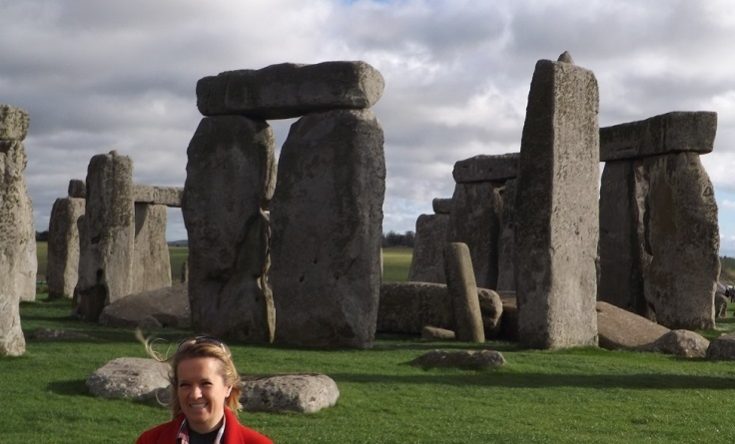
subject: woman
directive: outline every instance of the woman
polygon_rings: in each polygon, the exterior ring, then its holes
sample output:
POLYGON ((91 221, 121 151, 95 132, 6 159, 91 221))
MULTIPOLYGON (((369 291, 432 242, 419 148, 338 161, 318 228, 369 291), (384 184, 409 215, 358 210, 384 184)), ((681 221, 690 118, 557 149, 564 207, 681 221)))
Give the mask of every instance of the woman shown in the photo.
MULTIPOLYGON (((137 440, 137 444, 195 444, 200 443, 223 444, 273 444, 270 439, 240 424, 234 412, 241 407, 239 401, 240 391, 240 379, 228 348, 218 339, 206 336, 199 336, 181 341, 171 361, 171 408, 174 419, 144 432, 137 440)), ((146 349, 153 357, 158 356, 151 348, 150 341, 144 341, 146 349)))

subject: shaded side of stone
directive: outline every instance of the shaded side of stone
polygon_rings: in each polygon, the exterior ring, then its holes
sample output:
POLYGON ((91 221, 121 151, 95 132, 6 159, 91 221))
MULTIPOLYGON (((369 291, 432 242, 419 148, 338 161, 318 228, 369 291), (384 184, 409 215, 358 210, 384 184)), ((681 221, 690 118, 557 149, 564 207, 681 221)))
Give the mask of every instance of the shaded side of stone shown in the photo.
POLYGON ((510 153, 501 155, 479 155, 456 162, 453 169, 453 176, 456 183, 466 183, 496 181, 503 181, 517 177, 520 153, 510 153))
POLYGON ((498 262, 498 249, 502 203, 501 192, 502 184, 490 182, 480 183, 460 183, 456 184, 453 196, 453 210, 450 216, 448 242, 464 242, 469 248, 477 285, 484 288, 496 288, 497 284, 498 262))
POLYGON ((86 185, 84 181, 79 179, 73 179, 69 181, 68 190, 68 197, 73 198, 77 198, 84 199, 86 196, 86 185))
POLYGON ((99 324, 108 326, 133 328, 140 327, 142 323, 151 318, 156 320, 158 328, 165 327, 186 328, 190 327, 190 308, 187 288, 185 284, 178 283, 172 286, 131 294, 105 307, 99 318, 99 324))
POLYGON ((692 152, 703 154, 712 152, 717 125, 717 113, 701 111, 698 112, 672 112, 656 116, 640 121, 621 124, 600 129, 600 160, 605 161, 640 158, 655 155, 668 154, 680 152, 692 152))
POLYGON ((706 353, 706 358, 712 360, 735 360, 735 333, 729 333, 720 336, 711 341, 706 353))
POLYGON ((414 246, 411 265, 409 269, 408 280, 413 281, 442 283, 446 282, 443 261, 442 250, 446 241, 449 224, 449 214, 443 214, 428 215, 423 214, 417 218, 414 246))
POLYGON ((294 345, 364 347, 371 346, 374 338, 381 279, 380 257, 386 169, 383 148, 383 131, 371 111, 337 110, 305 116, 293 125, 281 152, 278 174, 278 184, 271 207, 272 235, 272 256, 271 279, 277 310, 277 341, 294 345))
POLYGON ((515 214, 517 179, 510 179, 505 182, 503 188, 499 190, 502 201, 502 209, 500 220, 497 260, 498 265, 496 290, 501 291, 515 291, 516 285, 514 254, 514 250, 515 214))
POLYGON ((362 109, 372 107, 381 97, 384 87, 384 79, 378 71, 367 63, 359 61, 335 61, 309 65, 300 65, 289 63, 277 64, 258 70, 243 70, 223 72, 216 76, 204 77, 197 84, 197 107, 203 115, 238 114, 257 119, 273 119, 299 117, 306 114, 336 109, 362 109))
POLYGON ((93 156, 89 164, 86 182, 87 188, 85 215, 82 221, 84 227, 79 236, 87 237, 81 241, 79 274, 75 297, 79 304, 78 310, 82 317, 91 321, 96 321, 103 307, 129 294, 132 288, 135 226, 132 192, 132 162, 129 157, 120 155, 114 152, 93 156))
POLYGON ((455 321, 455 331, 458 340, 483 343, 485 339, 477 287, 472 267, 469 249, 466 244, 456 242, 447 244, 443 250, 444 256, 445 271, 448 289, 452 303, 455 321))
POLYGON ((553 348, 594 345, 598 342, 595 311, 598 228, 598 190, 599 160, 598 95, 597 82, 592 72, 568 63, 541 60, 536 65, 530 89, 521 145, 520 171, 517 188, 515 246, 520 340, 524 345, 535 348, 553 348))
POLYGON ((266 228, 260 211, 271 197, 275 176, 274 139, 272 130, 265 121, 236 116, 222 116, 202 119, 188 147, 187 179, 185 183, 182 210, 188 234, 189 250, 189 296, 191 307, 193 329, 215 335, 250 342, 268 342, 274 316, 272 302, 267 291, 259 287, 258 280, 264 273, 267 247, 263 235, 266 228))
POLYGON ((435 214, 450 214, 452 210, 453 204, 451 198, 434 198, 432 201, 432 208, 435 214))
POLYGON ((142 203, 135 203, 135 232, 132 286, 130 292, 135 293, 165 287, 169 287, 172 283, 170 257, 166 239, 167 209, 165 205, 158 205, 142 203))
POLYGON ((648 183, 648 194, 646 198, 647 214, 645 218, 645 249, 643 263, 643 276, 646 299, 654 307, 657 322, 670 328, 679 328, 691 330, 714 328, 714 295, 720 270, 719 249, 718 213, 713 187, 697 153, 685 152, 646 158, 640 161, 642 177, 636 179, 648 183))
POLYGON ((134 184, 133 189, 133 198, 136 203, 144 203, 160 205, 164 205, 170 207, 181 207, 181 202, 183 195, 183 187, 165 187, 134 184))
POLYGON ((425 370, 433 368, 458 368, 468 370, 482 370, 500 367, 507 362, 500 352, 493 350, 468 350, 452 351, 434 350, 424 354, 409 362, 410 365, 423 368, 425 370))
POLYGON ((72 298, 78 279, 80 244, 78 224, 85 211, 85 199, 69 198, 57 198, 52 208, 49 224, 46 279, 49 291, 49 298, 72 298))
POLYGON ((377 322, 377 331, 383 333, 419 334, 425 325, 429 325, 450 330, 455 329, 454 315, 446 284, 418 282, 386 282, 381 285, 380 301, 377 322))

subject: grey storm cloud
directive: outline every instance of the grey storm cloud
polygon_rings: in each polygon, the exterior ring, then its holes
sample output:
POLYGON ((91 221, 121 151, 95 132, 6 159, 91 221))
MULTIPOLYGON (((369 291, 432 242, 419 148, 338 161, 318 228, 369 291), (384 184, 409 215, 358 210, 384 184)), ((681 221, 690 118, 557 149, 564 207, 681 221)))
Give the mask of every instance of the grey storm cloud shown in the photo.
MULTIPOLYGON (((568 49, 578 64, 594 71, 600 86, 600 125, 607 125, 646 118, 669 110, 717 110, 720 123, 714 152, 701 158, 713 180, 719 202, 723 245, 735 251, 735 179, 728 167, 735 159, 735 62, 731 61, 731 39, 735 31, 735 6, 728 2, 567 0, 563 2, 454 0, 316 0, 307 2, 292 0, 207 1, 177 0, 102 2, 91 0, 0 0, 0 102, 22 107, 32 115, 26 146, 29 160, 26 175, 34 205, 36 230, 46 229, 53 199, 64 195, 69 178, 84 178, 90 156, 114 149, 133 158, 135 180, 141 183, 182 186, 185 180, 186 148, 201 117, 196 108, 195 84, 200 77, 234 69, 256 69, 279 62, 314 63, 327 60, 364 60, 381 70, 386 80, 385 94, 374 110, 384 129, 387 176, 384 230, 411 231, 418 214, 430 212, 432 197, 450 197, 454 186, 451 174, 454 161, 476 155, 519 151, 529 83, 537 59, 553 59, 568 49)), ((169 238, 186 236, 179 213, 170 212, 169 238)), ((291 121, 272 122, 278 143, 284 143, 291 121)))

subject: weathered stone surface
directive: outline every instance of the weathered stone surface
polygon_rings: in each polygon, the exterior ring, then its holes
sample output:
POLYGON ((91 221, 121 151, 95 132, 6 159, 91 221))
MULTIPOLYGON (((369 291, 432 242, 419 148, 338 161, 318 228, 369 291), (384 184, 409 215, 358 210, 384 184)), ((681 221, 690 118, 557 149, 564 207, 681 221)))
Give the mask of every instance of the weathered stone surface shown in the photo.
MULTIPOLYGON (((31 205, 23 175, 27 159, 22 141, 17 140, 0 140, 0 356, 19 356, 25 352, 25 341, 21 327, 19 312, 19 302, 35 296, 35 241, 31 205)), ((27 131, 27 113, 16 108, 0 104, 0 136, 5 137, 21 137, 27 131)))
MULTIPOLYGON (((389 282, 381 284, 381 292, 377 323, 377 331, 383 333, 420 334, 424 325, 429 325, 450 330, 456 329, 451 299, 446 284, 418 282, 389 282)), ((500 324, 502 309, 498 310, 498 306, 504 304, 494 299, 500 297, 492 290, 479 288, 478 293, 482 322, 485 328, 485 337, 494 337, 500 324)))
POLYGON ((372 107, 381 97, 384 87, 384 80, 381 74, 369 64, 359 61, 336 61, 309 65, 302 65, 287 63, 272 65, 259 70, 243 70, 223 72, 216 76, 204 77, 197 84, 197 105, 200 112, 205 115, 237 114, 259 119, 273 119, 297 117, 310 113, 338 109, 360 109, 372 107))
POLYGON ((278 183, 271 207, 272 233, 272 265, 270 274, 277 310, 277 341, 293 345, 370 347, 374 338, 381 280, 380 256, 385 185, 385 167, 382 129, 370 110, 340 110, 307 115, 294 124, 282 149, 278 171, 278 183))
POLYGON ((142 327, 142 323, 149 322, 149 318, 155 319, 158 323, 157 328, 163 327, 190 328, 190 307, 187 286, 179 283, 172 286, 142 292, 129 295, 110 304, 105 307, 99 317, 99 324, 116 327, 142 327))
POLYGON ((598 281, 597 298, 655 321, 655 314, 649 306, 645 296, 643 281, 643 264, 646 230, 645 223, 647 183, 636 179, 636 164, 628 161, 611 161, 606 163, 602 174, 599 209, 600 236, 599 241, 599 257, 600 277, 598 281))
POLYGON ((467 244, 470 252, 477 285, 483 288, 496 288, 497 284, 498 262, 498 250, 500 227, 500 220, 502 212, 501 184, 486 182, 480 183, 460 183, 456 184, 453 196, 453 210, 450 216, 448 242, 461 242, 467 244))
POLYGON ((451 198, 434 198, 432 201, 432 208, 435 214, 450 214, 452 210, 453 204, 451 198))
POLYGON ((728 298, 724 295, 716 292, 714 302, 715 300, 715 318, 722 319, 727 317, 727 312, 728 298))
POLYGON ((29 125, 29 116, 27 112, 19 108, 8 105, 0 104, 0 140, 6 140, 21 141, 25 139, 29 125))
POLYGON ((115 358, 98 369, 89 376, 86 381, 87 388, 92 395, 105 398, 117 398, 135 400, 147 400, 155 397, 157 392, 165 390, 169 387, 168 373, 170 368, 168 364, 151 359, 129 357, 115 358))
POLYGON ((182 210, 188 233, 189 251, 189 294, 194 329, 215 335, 251 342, 269 342, 275 325, 272 299, 268 287, 258 285, 266 267, 266 239, 261 210, 272 195, 275 176, 274 141, 272 130, 265 122, 237 116, 203 118, 189 145, 187 172, 182 210))
POLYGON ((706 358, 712 360, 735 360, 735 333, 728 333, 720 336, 712 341, 711 341, 706 353, 706 358))
POLYGON ((141 203, 135 203, 135 233, 133 266, 132 271, 133 277, 130 292, 135 293, 165 287, 169 287, 172 283, 170 257, 166 238, 167 210, 166 206, 141 203))
POLYGON ((524 345, 537 348, 553 348, 594 345, 598 342, 595 310, 596 286, 596 264, 598 233, 598 196, 599 158, 598 95, 597 82, 592 72, 569 63, 540 60, 536 65, 529 94, 526 118, 522 135, 519 175, 516 194, 515 247, 520 340, 524 345))
POLYGON ((456 162, 453 169, 453 176, 456 183, 466 183, 496 181, 503 181, 514 178, 518 176, 520 153, 509 153, 500 155, 479 155, 456 162))
POLYGON ((425 340, 453 340, 456 336, 454 331, 438 327, 430 326, 424 326, 421 331, 421 338, 425 340))
POLYGON ((699 329, 709 329, 714 327, 714 294, 720 268, 719 257, 719 235, 717 209, 713 187, 697 153, 679 153, 642 159, 641 170, 648 185, 645 248, 643 260, 643 277, 646 300, 654 307, 657 322, 670 328, 699 329))
POLYGON ((514 237, 515 227, 515 203, 517 184, 517 179, 510 179, 505 182, 503 187, 500 191, 500 195, 502 199, 502 210, 500 218, 499 241, 498 239, 497 280, 496 289, 499 291, 516 291, 515 275, 514 250, 515 241, 514 237))
POLYGON ((104 306, 128 295, 131 291, 133 275, 132 268, 134 257, 135 218, 132 194, 132 162, 129 157, 120 155, 113 151, 108 154, 94 155, 88 165, 85 216, 81 219, 80 232, 80 260, 78 282, 75 291, 75 298, 79 303, 78 310, 82 317, 91 321, 96 321, 104 306))
POLYGON ((46 279, 50 298, 72 298, 78 279, 78 274, 80 250, 80 244, 78 224, 85 211, 85 199, 69 198, 57 198, 52 208, 49 224, 46 279))
POLYGON ((76 198, 83 199, 86 197, 86 183, 82 180, 77 179, 73 179, 69 181, 68 190, 68 197, 72 198, 76 198))
POLYGON ((477 342, 481 343, 485 341, 484 331, 477 289, 469 250, 466 244, 456 242, 447 244, 444 249, 444 260, 448 291, 452 302, 455 321, 455 331, 458 340, 477 342))
POLYGON ((422 368, 425 370, 432 368, 457 368, 469 370, 482 370, 500 367, 506 363, 505 359, 500 352, 492 350, 476 350, 450 351, 434 350, 420 356, 409 363, 411 365, 422 368))
POLYGON ((704 358, 711 341, 696 333, 688 330, 679 329, 667 332, 658 339, 649 347, 644 348, 647 351, 665 353, 687 358, 704 358))
POLYGON ((503 339, 509 341, 518 341, 519 337, 518 315, 517 300, 514 292, 502 292, 500 294, 502 306, 502 314, 500 322, 500 330, 498 336, 499 339, 503 339))
POLYGON ((164 205, 170 207, 181 207, 181 203, 184 189, 181 187, 170 187, 152 186, 137 184, 133 184, 133 198, 136 203, 144 203, 160 205, 164 205))
POLYGON ((446 241, 449 224, 449 214, 436 214, 432 215, 422 214, 417 218, 412 261, 409 269, 408 280, 413 281, 442 283, 446 282, 444 270, 442 251, 446 241))
POLYGON ((333 379, 326 375, 320 374, 289 374, 250 379, 245 376, 242 380, 242 393, 240 399, 244 410, 251 411, 283 412, 288 411, 302 413, 314 413, 326 408, 334 406, 338 401, 340 394, 339 390, 333 379))
POLYGON ((644 349, 651 346, 659 338, 670 331, 668 328, 657 324, 643 317, 602 301, 598 301, 596 305, 598 334, 599 334, 599 345, 604 348, 611 349, 644 349))
POLYGON ((672 112, 656 116, 640 121, 621 124, 600 129, 600 160, 605 161, 640 158, 648 156, 684 152, 693 152, 701 154, 712 152, 717 126, 717 113, 700 111, 698 112, 672 112))
POLYGON ((500 331, 500 324, 503 312, 503 305, 502 300, 499 294, 493 290, 478 288, 478 296, 482 321, 486 338, 487 337, 493 338, 497 337, 500 331))

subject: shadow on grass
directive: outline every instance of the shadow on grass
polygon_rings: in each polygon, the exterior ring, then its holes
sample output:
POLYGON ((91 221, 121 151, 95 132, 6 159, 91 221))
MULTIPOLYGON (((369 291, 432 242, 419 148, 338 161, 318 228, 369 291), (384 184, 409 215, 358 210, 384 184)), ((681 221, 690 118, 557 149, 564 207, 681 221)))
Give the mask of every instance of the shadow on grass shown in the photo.
POLYGON ((80 396, 91 397, 86 386, 85 380, 68 380, 64 381, 56 381, 48 383, 48 390, 58 395, 71 396, 80 396))
POLYGON ((630 374, 626 375, 612 374, 586 375, 573 374, 509 373, 501 371, 469 372, 458 374, 440 374, 430 370, 423 375, 385 375, 342 373, 329 373, 336 382, 394 384, 427 384, 465 386, 471 385, 493 387, 518 388, 539 388, 562 387, 606 389, 620 388, 625 389, 666 390, 687 389, 735 389, 735 378, 710 376, 658 374, 630 374))

